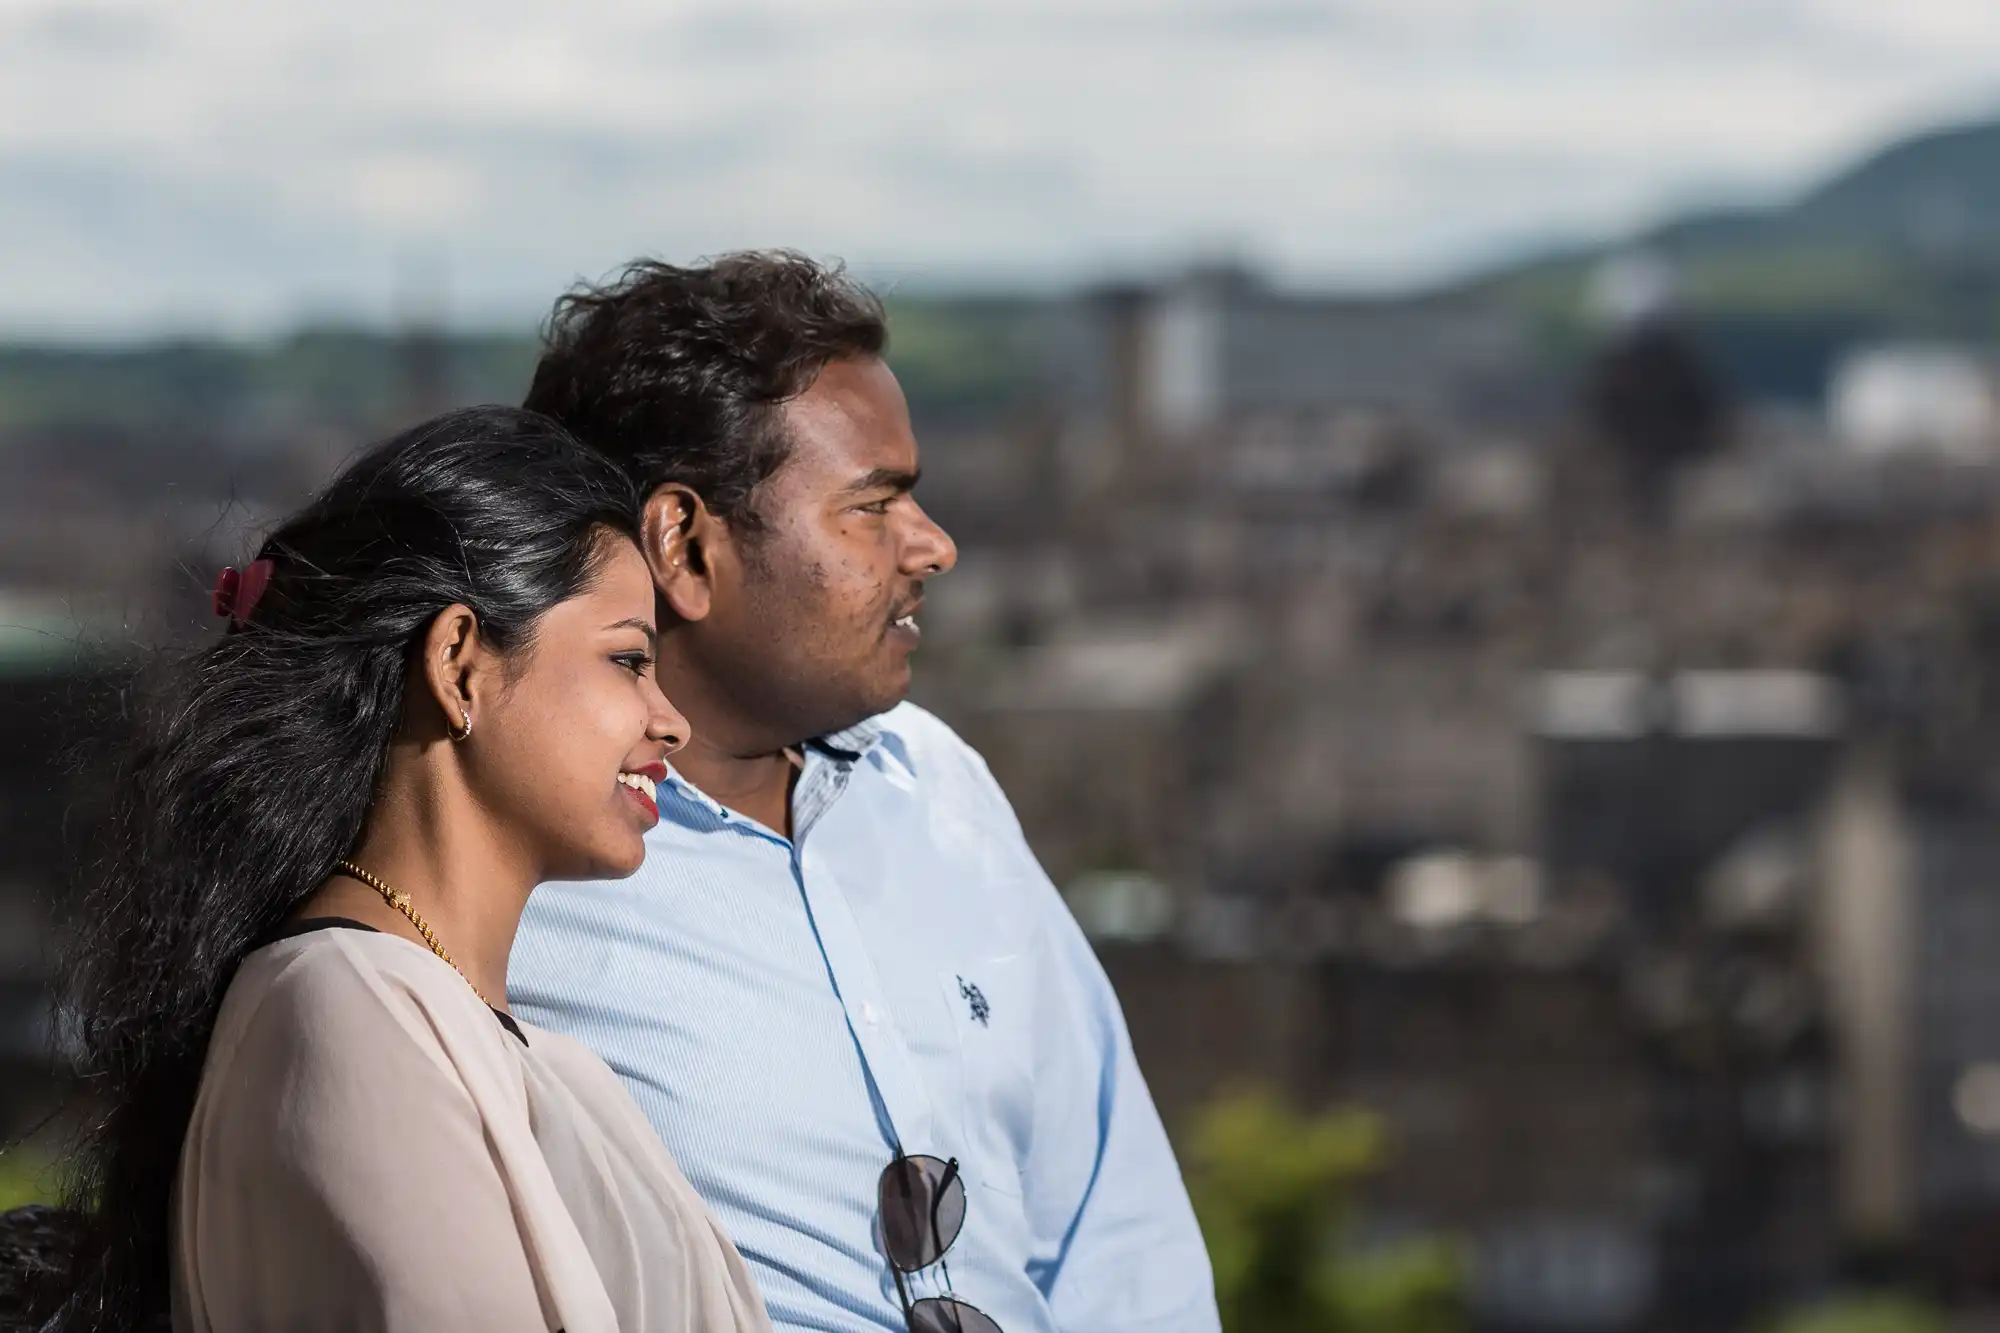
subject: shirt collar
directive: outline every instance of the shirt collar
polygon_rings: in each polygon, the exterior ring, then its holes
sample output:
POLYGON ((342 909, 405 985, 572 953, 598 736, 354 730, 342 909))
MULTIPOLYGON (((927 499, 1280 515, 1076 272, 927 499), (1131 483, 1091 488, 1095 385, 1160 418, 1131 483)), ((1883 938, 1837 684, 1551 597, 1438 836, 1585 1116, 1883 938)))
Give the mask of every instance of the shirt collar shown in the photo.
MULTIPOLYGON (((800 768, 805 798, 802 802, 795 792, 794 811, 800 834, 845 788, 846 774, 882 740, 888 729, 885 715, 878 715, 849 727, 810 740, 787 753, 800 768), (833 760, 833 768, 824 774, 830 781, 816 780, 805 760, 808 749, 833 760), (803 803, 804 819, 800 818, 803 803)), ((709 812, 712 817, 725 821, 737 817, 685 778, 669 761, 669 779, 678 791, 709 812)))
POLYGON ((832 732, 807 743, 838 760, 849 763, 857 761, 868 753, 882 737, 886 725, 882 716, 869 718, 842 730, 832 732))

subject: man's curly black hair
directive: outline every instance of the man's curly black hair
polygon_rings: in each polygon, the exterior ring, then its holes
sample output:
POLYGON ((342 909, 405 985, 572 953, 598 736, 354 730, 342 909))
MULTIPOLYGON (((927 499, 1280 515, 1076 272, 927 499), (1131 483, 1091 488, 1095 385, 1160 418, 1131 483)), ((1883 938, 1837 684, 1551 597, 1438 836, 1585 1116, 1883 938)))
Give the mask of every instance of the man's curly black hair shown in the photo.
POLYGON ((648 260, 636 261, 603 286, 582 286, 560 299, 546 331, 544 350, 523 406, 549 416, 623 467, 645 494, 670 481, 688 485, 718 518, 748 532, 759 528, 753 493, 782 465, 788 448, 778 408, 805 390, 830 361, 882 355, 888 339, 881 301, 836 265, 824 265, 789 250, 730 253, 690 268, 648 260))

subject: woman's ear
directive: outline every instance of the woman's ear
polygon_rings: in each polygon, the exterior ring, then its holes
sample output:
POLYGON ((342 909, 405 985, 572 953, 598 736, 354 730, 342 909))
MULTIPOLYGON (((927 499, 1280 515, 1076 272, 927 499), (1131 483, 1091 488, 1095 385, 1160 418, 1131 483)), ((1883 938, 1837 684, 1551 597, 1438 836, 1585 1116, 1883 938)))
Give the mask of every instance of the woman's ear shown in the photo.
POLYGON ((721 527, 694 490, 675 482, 657 488, 646 502, 642 517, 642 549, 659 596, 679 619, 689 621, 703 620, 712 608, 713 588, 711 549, 721 534, 721 527))
POLYGON ((425 638, 423 652, 424 680, 436 711, 431 719, 412 714, 420 735, 433 735, 433 722, 454 740, 466 739, 477 720, 480 700, 495 683, 498 676, 492 654, 480 635, 477 616, 468 606, 454 603, 435 617, 425 638))

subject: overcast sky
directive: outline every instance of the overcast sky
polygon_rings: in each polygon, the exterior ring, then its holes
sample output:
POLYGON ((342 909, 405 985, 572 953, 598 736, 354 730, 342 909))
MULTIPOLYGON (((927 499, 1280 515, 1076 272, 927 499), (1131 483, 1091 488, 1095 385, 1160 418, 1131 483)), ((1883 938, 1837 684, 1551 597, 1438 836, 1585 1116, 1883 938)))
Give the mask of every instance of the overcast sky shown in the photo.
POLYGON ((566 0, 185 0, 140 4, 0 0, 0 336, 256 332, 327 316, 389 321, 401 306, 443 303, 457 324, 529 324, 561 286, 641 252, 684 258, 720 249, 779 243, 849 259, 874 281, 919 288, 1064 283, 1232 253, 1300 283, 1375 288, 1428 279, 1557 238, 1611 234, 1690 202, 1780 197, 1892 136, 1938 122, 2000 112, 2000 0, 946 0, 896 4, 857 0, 566 0))

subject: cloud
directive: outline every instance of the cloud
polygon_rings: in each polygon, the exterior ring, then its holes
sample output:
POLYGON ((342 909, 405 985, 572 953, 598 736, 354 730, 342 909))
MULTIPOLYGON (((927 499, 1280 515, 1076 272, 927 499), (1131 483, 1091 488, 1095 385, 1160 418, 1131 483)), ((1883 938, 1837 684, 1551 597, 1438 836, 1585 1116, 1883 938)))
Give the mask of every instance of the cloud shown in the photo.
POLYGON ((580 0, 560 9, 513 0, 354 1, 311 7, 191 0, 175 7, 0 0, 0 328, 92 334, 188 325, 254 329, 320 313, 386 319, 412 265, 441 264, 452 308, 465 321, 530 321, 559 287, 643 251, 684 257, 748 244, 794 244, 912 284, 1070 280, 1109 268, 1130 271, 1224 248, 1306 281, 1380 285, 1423 278, 1531 238, 1622 229, 1680 202, 1784 193, 1895 132, 2000 105, 2000 7, 1983 0, 1884 6, 1876 0, 1050 0, 963 0, 950 6, 868 0, 708 0, 676 6, 580 0))

